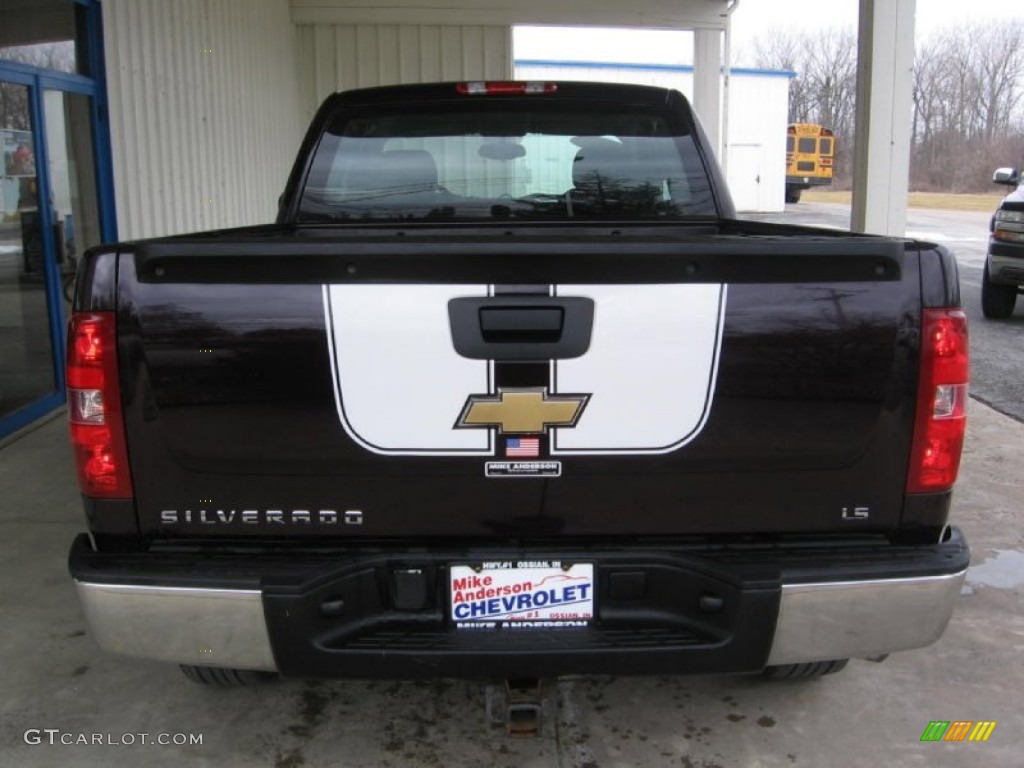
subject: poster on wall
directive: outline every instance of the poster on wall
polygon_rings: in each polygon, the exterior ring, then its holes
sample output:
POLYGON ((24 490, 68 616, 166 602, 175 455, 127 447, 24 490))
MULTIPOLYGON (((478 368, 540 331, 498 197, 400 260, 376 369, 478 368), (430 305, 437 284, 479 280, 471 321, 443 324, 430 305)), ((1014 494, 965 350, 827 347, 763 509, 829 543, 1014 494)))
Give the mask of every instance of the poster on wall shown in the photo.
POLYGON ((0 129, 0 145, 2 145, 4 175, 10 177, 35 176, 36 172, 33 139, 32 133, 28 131, 11 129, 0 129))

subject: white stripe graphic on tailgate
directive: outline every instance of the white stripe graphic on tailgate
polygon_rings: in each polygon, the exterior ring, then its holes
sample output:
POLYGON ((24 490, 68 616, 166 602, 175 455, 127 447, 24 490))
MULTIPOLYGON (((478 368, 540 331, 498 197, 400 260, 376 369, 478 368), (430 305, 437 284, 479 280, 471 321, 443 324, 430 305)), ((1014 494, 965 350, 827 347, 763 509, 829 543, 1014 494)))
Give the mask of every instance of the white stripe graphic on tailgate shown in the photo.
MULTIPOLYGON (((590 349, 579 358, 551 362, 550 392, 588 393, 592 396, 576 428, 551 428, 551 455, 624 454, 659 454, 672 452, 692 441, 706 425, 712 404, 720 356, 727 292, 726 285, 559 285, 554 295, 591 297, 596 305, 590 349)), ((455 353, 447 310, 450 298, 493 295, 489 285, 324 285, 323 296, 332 373, 339 416, 347 435, 369 451, 384 455, 493 456, 496 451, 494 429, 454 429, 454 424, 470 395, 493 393, 494 361, 469 360, 455 353)))
POLYGON ((727 291, 724 285, 714 284, 670 285, 558 285, 557 295, 592 297, 596 305, 590 350, 579 358, 552 362, 553 391, 593 393, 583 417, 574 429, 553 428, 551 455, 594 454, 655 454, 673 452, 694 439, 702 430, 710 413, 719 361, 727 291))
POLYGON ((348 435, 367 450, 385 455, 494 455, 491 430, 454 430, 453 425, 469 393, 490 392, 491 363, 459 357, 452 344, 447 301, 458 296, 487 296, 487 286, 445 285, 324 285, 323 296, 332 373, 339 416, 348 435))

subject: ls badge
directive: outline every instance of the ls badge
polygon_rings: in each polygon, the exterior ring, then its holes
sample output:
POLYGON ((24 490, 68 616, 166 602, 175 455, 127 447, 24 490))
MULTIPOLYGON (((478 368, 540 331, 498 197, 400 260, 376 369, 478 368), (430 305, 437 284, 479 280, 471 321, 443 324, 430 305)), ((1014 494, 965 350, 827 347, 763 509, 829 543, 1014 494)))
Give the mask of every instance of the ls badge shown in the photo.
POLYGON ((505 458, 533 457, 533 461, 495 461, 485 463, 485 476, 490 477, 557 477, 561 475, 561 462, 547 460, 541 455, 547 453, 549 429, 553 427, 571 428, 576 426, 590 398, 590 394, 549 394, 547 387, 533 388, 499 388, 497 395, 490 394, 469 396, 454 427, 496 429, 498 436, 511 436, 505 438, 505 458))

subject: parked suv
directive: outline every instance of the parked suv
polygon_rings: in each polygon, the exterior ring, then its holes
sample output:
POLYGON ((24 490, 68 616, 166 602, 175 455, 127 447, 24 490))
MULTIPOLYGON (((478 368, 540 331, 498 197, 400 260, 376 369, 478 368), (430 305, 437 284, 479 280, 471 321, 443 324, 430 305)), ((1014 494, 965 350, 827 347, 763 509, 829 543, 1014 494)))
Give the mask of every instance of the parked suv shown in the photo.
POLYGON ((991 221, 988 252, 982 280, 982 306, 984 315, 989 318, 1008 318, 1013 312, 1017 296, 1024 284, 1024 186, 1020 186, 1021 181, 1019 171, 1012 168, 1001 168, 994 171, 993 182, 1014 187, 1014 191, 1003 198, 991 221))

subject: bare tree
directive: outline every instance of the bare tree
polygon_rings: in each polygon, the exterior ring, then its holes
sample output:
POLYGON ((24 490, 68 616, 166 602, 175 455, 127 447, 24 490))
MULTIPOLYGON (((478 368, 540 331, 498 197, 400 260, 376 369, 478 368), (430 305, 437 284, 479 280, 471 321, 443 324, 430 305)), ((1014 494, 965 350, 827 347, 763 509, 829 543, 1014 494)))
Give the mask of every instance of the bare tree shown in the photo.
MULTIPOLYGON (((1003 21, 943 30, 918 46, 913 81, 913 140, 910 183, 914 189, 950 191, 987 191, 992 168, 1001 165, 1020 165, 1024 157, 1024 21, 1003 21)), ((798 75, 790 84, 789 121, 819 123, 831 128, 837 136, 836 185, 849 182, 854 131, 857 49, 854 30, 838 28, 819 32, 790 33, 777 31, 755 43, 757 66, 795 71, 798 75)))
POLYGON ((849 180, 852 156, 855 103, 857 54, 856 37, 852 29, 834 28, 818 33, 784 33, 776 31, 772 36, 755 42, 755 54, 758 67, 795 71, 797 75, 790 85, 789 104, 789 122, 808 122, 821 124, 831 129, 837 137, 837 151, 834 166, 838 185, 849 180))
POLYGON ((982 114, 984 136, 989 141, 1009 131, 1012 116, 1020 103, 1022 95, 1021 80, 1024 75, 1024 25, 1019 21, 1004 24, 994 24, 974 31, 978 38, 978 64, 980 79, 978 94, 978 105, 982 114))
MULTIPOLYGON (((43 68, 69 72, 75 72, 75 48, 73 42, 65 42, 3 47, 2 59, 43 68)), ((30 130, 27 88, 20 85, 4 83, 0 85, 0 128, 10 128, 22 130, 30 130)))
POLYGON ((1011 21, 946 29, 919 46, 914 76, 914 110, 911 182, 916 189, 951 191, 981 191, 989 188, 988 178, 992 167, 1019 162, 1022 133, 1021 107, 1024 103, 1024 23, 1011 21))
POLYGON ((809 90, 814 97, 816 108, 811 113, 819 123, 830 126, 838 134, 852 138, 854 124, 857 60, 857 43, 855 34, 849 29, 832 29, 815 36, 808 47, 806 62, 806 75, 809 90))
MULTIPOLYGON (((754 43, 757 66, 769 69, 795 72, 799 73, 803 67, 803 56, 804 48, 802 36, 776 31, 767 37, 756 39, 754 43)), ((812 100, 806 80, 798 77, 790 82, 788 101, 788 114, 791 122, 801 122, 810 111, 812 100)))
POLYGON ((43 68, 67 72, 75 72, 76 54, 76 47, 73 41, 56 42, 4 47, 2 58, 8 60, 43 68))
POLYGON ((0 129, 4 128, 20 130, 30 130, 31 126, 27 87, 17 84, 0 82, 0 129))

